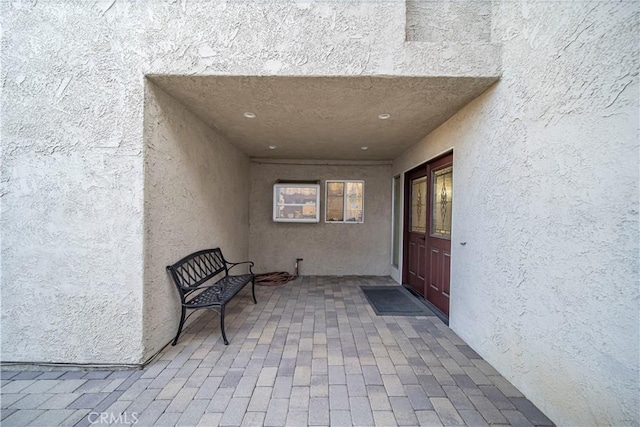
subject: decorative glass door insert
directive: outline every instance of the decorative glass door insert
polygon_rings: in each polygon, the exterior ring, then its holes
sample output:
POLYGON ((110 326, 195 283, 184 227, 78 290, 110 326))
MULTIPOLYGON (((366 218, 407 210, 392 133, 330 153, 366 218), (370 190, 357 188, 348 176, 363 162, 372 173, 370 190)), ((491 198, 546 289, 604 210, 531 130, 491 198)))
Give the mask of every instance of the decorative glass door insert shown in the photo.
POLYGON ((411 232, 420 233, 426 233, 426 215, 427 185, 427 176, 412 180, 411 187, 411 232))
POLYGON ((453 188, 452 184, 453 176, 453 167, 449 166, 432 172, 432 182, 433 188, 432 195, 431 230, 431 236, 450 239, 451 235, 452 213, 452 204, 453 188))

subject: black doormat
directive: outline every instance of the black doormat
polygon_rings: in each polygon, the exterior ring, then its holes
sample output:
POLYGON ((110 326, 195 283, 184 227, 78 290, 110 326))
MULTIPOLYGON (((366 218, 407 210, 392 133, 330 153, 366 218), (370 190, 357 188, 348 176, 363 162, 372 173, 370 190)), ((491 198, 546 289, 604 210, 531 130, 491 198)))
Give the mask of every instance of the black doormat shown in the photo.
POLYGON ((408 291, 401 286, 360 286, 360 287, 369 301, 374 311, 378 315, 411 316, 437 316, 432 311, 408 291))

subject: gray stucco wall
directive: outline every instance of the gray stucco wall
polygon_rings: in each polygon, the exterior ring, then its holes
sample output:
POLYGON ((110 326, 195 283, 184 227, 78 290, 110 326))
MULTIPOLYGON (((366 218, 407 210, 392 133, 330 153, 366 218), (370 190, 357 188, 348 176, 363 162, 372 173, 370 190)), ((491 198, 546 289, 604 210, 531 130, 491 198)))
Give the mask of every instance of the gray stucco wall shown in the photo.
POLYGON ((500 82, 395 161, 394 173, 402 172, 454 146, 454 199, 452 247, 451 326, 458 334, 559 425, 637 425, 639 421, 639 296, 638 255, 639 251, 638 18, 637 2, 521 3, 506 2, 494 10, 494 36, 503 42, 503 76, 500 82))
POLYGON ((165 271, 166 266, 197 250, 220 247, 228 260, 244 260, 248 258, 249 210, 249 159, 153 83, 149 83, 146 90, 145 107, 145 247, 144 296, 143 326, 145 358, 152 355, 175 335, 180 315, 180 306, 177 291, 165 271))
POLYGON ((274 164, 251 161, 250 257, 256 264, 255 272, 280 271, 293 272, 296 257, 305 259, 300 266, 300 273, 304 275, 388 275, 390 270, 391 208, 391 165, 345 165, 308 164, 300 165, 283 163, 274 164), (275 223, 272 219, 273 184, 279 179, 288 180, 321 180, 321 223, 275 223), (324 223, 324 185, 326 179, 365 180, 364 209, 364 224, 324 223))
POLYGON ((408 41, 443 43, 453 42, 476 43, 481 41, 487 43, 491 43, 492 6, 491 1, 481 0, 441 0, 437 1, 407 0, 406 5, 406 36, 408 41))
POLYGON ((138 23, 135 19, 108 20, 96 9, 63 4, 24 2, 0 2, 2 71, 1 130, 0 204, 2 323, 1 360, 8 361, 99 363, 138 363, 142 357, 143 189, 142 138, 142 75, 137 71, 138 23))

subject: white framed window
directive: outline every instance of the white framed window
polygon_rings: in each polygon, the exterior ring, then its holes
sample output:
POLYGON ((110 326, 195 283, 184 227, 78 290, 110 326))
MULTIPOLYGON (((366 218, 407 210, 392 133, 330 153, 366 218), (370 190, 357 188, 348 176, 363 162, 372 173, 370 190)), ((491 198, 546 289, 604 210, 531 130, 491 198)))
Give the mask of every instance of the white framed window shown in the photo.
POLYGON ((273 208, 273 222, 286 222, 319 223, 320 188, 320 184, 292 183, 274 183, 273 208))
POLYGON ((364 181, 360 180, 327 180, 325 183, 325 223, 364 223, 364 181))

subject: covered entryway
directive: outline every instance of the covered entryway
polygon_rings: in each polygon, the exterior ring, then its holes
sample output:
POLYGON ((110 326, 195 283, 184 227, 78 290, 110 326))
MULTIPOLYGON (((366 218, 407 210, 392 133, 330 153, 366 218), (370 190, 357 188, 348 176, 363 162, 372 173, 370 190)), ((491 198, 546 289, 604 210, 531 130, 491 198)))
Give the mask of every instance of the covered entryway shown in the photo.
POLYGON ((453 154, 449 153, 405 173, 405 223, 403 240, 404 244, 403 283, 423 297, 443 314, 449 317, 451 248, 451 225, 453 178, 453 154))
MULTIPOLYGON (((173 287, 167 280, 165 266, 201 248, 220 247, 234 260, 250 259, 256 264, 255 272, 291 271, 296 259, 303 258, 302 275, 368 275, 385 276, 391 273, 392 171, 394 160, 493 84, 497 77, 319 76, 214 76, 152 75, 146 80, 145 121, 145 289, 154 296, 144 307, 146 354, 151 355, 174 336, 180 313, 173 287), (273 185, 277 180, 322 182, 319 223, 281 224, 272 220, 273 185), (335 180, 364 181, 363 223, 339 223, 326 221, 325 184, 335 180)), ((448 312, 447 303, 440 310, 448 312)))

